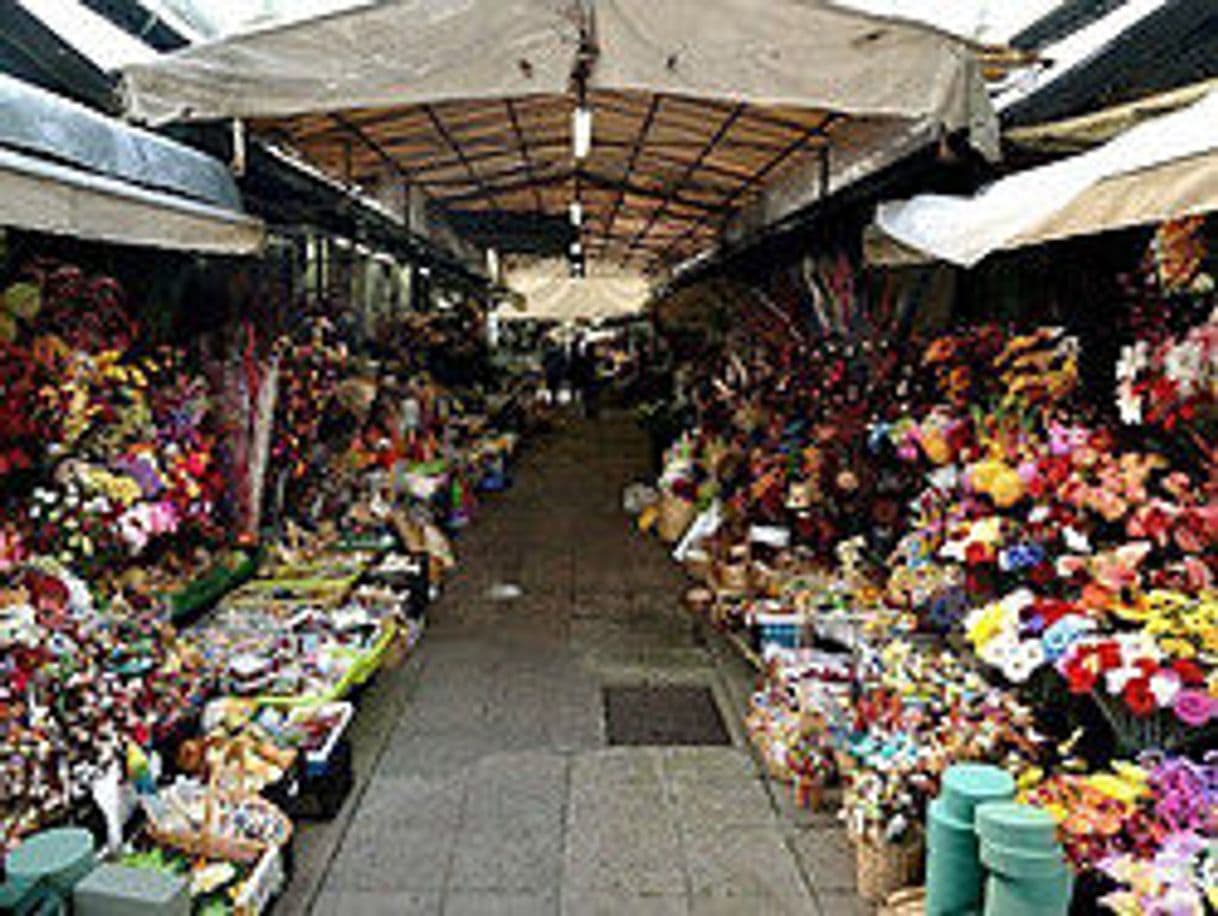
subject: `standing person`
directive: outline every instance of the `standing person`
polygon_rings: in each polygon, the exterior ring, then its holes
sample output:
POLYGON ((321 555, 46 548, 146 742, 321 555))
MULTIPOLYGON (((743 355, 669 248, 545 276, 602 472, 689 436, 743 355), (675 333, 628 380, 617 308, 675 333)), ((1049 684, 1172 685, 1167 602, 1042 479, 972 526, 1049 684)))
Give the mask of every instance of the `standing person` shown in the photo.
POLYGON ((585 341, 582 360, 584 378, 583 383, 583 392, 585 416, 590 419, 596 419, 599 414, 602 379, 600 375, 599 352, 596 344, 591 341, 585 341))
POLYGON ((553 339, 549 339, 546 344, 542 360, 546 383, 552 402, 556 402, 559 390, 567 374, 567 362, 566 355, 560 343, 553 339))

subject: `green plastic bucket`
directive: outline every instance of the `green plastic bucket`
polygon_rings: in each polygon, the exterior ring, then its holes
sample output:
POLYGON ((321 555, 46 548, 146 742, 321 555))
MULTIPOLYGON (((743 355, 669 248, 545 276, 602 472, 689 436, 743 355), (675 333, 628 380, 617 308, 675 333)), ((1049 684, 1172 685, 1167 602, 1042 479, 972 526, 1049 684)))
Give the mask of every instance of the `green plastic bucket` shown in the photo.
POLYGON ((1001 844, 982 842, 980 853, 980 861, 989 870, 1007 878, 1030 879, 1038 880, 1044 877, 1051 877, 1066 867, 1060 848, 1044 852, 1030 852, 1012 848, 1001 844))
POLYGON ((1073 887, 1073 875, 1063 867, 1058 874, 1033 880, 1019 879, 1009 880, 991 872, 986 885, 984 916, 1067 916, 1069 909, 1073 887))
POLYGON ((1014 797, 1016 786, 1012 774, 994 765, 966 763, 951 765, 943 776, 939 798, 943 803, 943 813, 958 821, 973 825, 976 808, 985 803, 999 801, 1008 801, 1014 797))
POLYGON ((925 908, 928 916, 960 916, 980 910, 984 874, 979 857, 978 843, 971 825, 951 817, 941 798, 931 802, 928 812, 927 829, 926 894, 925 908))
POLYGON ((1006 802, 991 802, 981 806, 976 812, 976 827, 978 836, 982 843, 993 843, 1016 852, 1037 853, 1043 854, 1060 851, 1057 836, 1057 823, 1046 810, 1028 805, 1006 802))

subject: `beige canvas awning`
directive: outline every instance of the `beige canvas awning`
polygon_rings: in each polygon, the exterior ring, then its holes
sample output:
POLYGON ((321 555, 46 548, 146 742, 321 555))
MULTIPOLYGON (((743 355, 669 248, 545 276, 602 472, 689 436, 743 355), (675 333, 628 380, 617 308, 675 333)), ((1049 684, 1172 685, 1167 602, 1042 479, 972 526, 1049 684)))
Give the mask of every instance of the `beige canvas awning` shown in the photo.
POLYGON ((321 17, 239 34, 123 70, 128 112, 147 121, 244 117, 253 131, 356 187, 408 184, 443 209, 468 215, 491 211, 565 219, 571 202, 579 200, 585 214, 581 239, 588 256, 655 272, 718 245, 724 225, 771 186, 792 176, 819 175, 823 161, 835 179, 876 151, 961 128, 991 154, 997 149, 996 125, 972 45, 929 27, 843 10, 821 0, 725 0, 388 0, 321 17), (582 103, 594 114, 589 155, 573 156, 573 110, 582 103))
POLYGON ((527 318, 564 321, 615 317, 640 313, 646 306, 651 296, 650 285, 645 277, 638 273, 620 270, 608 265, 590 264, 587 277, 571 278, 567 263, 560 259, 548 259, 509 269, 507 276, 507 285, 522 298, 523 309, 509 308, 498 313, 506 319, 522 319, 527 318))
POLYGON ((0 149, 0 225, 95 241, 216 254, 252 254, 261 250, 265 239, 264 223, 248 216, 169 193, 143 188, 131 183, 10 150, 0 149))
POLYGON ((875 264, 908 262, 909 249, 968 268, 993 252, 1157 222, 1171 218, 1210 212, 1218 208, 1218 92, 1213 92, 1187 108, 1144 123, 1092 151, 1006 177, 970 198, 924 194, 907 201, 882 203, 877 209, 875 227, 901 247, 876 245, 874 236, 868 252, 875 264))

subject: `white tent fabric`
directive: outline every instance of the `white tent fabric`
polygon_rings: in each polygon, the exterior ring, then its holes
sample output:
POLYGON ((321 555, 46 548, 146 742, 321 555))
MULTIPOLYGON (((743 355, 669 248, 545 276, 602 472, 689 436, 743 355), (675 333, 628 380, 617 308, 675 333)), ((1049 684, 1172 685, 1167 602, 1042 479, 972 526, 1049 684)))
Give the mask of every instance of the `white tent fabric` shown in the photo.
MULTIPOLYGON (((170 54, 156 62, 124 68, 128 112, 144 121, 273 116, 462 99, 497 98, 566 91, 578 57, 582 4, 576 0, 391 0, 322 17, 237 35, 170 54)), ((598 0, 593 9, 598 53, 589 82, 593 88, 642 90, 829 110, 849 114, 921 119, 933 116, 951 128, 970 127, 992 134, 993 116, 976 65, 963 42, 930 28, 838 9, 823 0, 770 0, 759 10, 754 0, 598 0)))
POLYGON ((266 238, 263 222, 236 212, 200 203, 177 195, 142 188, 128 182, 9 150, 0 149, 0 225, 90 240, 168 249, 218 254, 252 254, 260 251, 266 238))
POLYGON ((651 294, 650 285, 643 275, 596 264, 589 266, 590 275, 584 278, 570 278, 566 260, 558 259, 537 262, 510 270, 506 277, 508 287, 521 295, 526 305, 524 310, 506 309, 499 313, 504 319, 522 319, 529 318, 562 321, 612 317, 638 313, 646 306, 651 294))
POLYGON ((236 35, 187 48, 154 62, 124 68, 124 91, 130 116, 155 125, 176 120, 289 115, 312 112, 566 91, 579 41, 579 27, 568 0, 392 0, 236 35))
POLYGON ((592 74, 592 85, 610 89, 632 89, 690 96, 732 99, 760 105, 794 106, 854 114, 914 119, 933 115, 952 129, 968 126, 971 112, 989 112, 984 86, 962 41, 927 27, 887 20, 809 0, 771 0, 763 5, 751 0, 600 0, 596 4, 596 32, 600 53, 592 74))
POLYGON ((1093 233, 1214 209, 1218 173, 1218 91, 1185 109, 1141 124, 1092 151, 1002 179, 970 198, 929 194, 898 202, 884 202, 878 207, 875 223, 881 231, 901 244, 961 266, 971 267, 993 252, 1081 234, 1093 233))

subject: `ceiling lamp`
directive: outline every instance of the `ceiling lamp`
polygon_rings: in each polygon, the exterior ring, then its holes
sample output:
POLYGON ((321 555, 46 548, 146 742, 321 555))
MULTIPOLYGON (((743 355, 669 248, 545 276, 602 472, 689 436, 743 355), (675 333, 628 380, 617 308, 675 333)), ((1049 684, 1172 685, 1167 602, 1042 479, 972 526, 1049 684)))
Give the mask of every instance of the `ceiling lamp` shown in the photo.
POLYGON ((592 110, 585 105, 581 105, 573 110, 572 138, 573 142, 573 155, 576 160, 585 160, 591 152, 593 123, 592 116, 592 110))
POLYGON ((571 225, 577 228, 581 227, 583 223, 583 209, 580 200, 573 200, 569 206, 569 212, 571 225))

